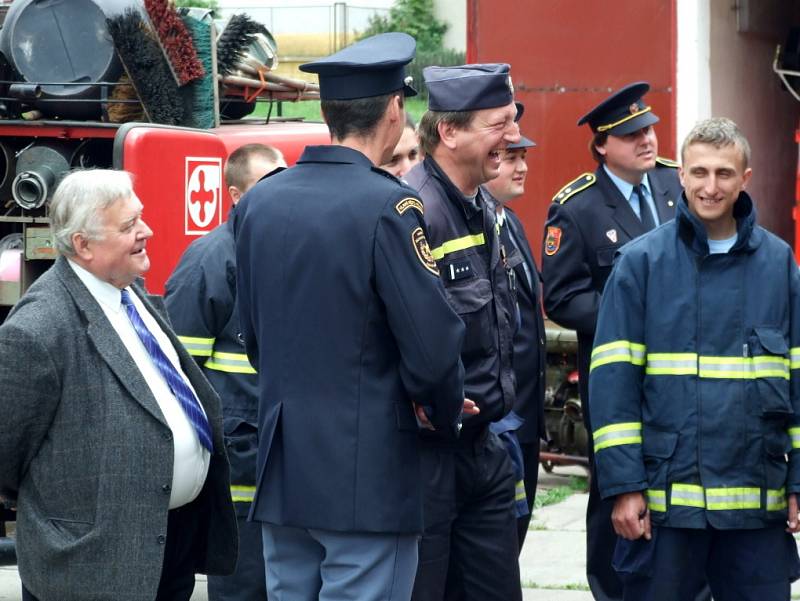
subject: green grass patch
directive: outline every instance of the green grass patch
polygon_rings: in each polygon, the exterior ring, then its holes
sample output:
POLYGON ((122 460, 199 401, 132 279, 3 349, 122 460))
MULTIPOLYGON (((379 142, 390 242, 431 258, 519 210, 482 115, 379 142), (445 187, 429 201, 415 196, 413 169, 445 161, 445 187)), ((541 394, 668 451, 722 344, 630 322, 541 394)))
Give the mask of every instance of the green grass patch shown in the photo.
POLYGON ((588 478, 581 476, 571 476, 566 484, 555 488, 538 491, 534 505, 534 509, 538 509, 542 507, 559 503, 563 501, 576 492, 586 492, 588 489, 588 478))
MULTIPOLYGON (((302 118, 308 121, 314 121, 319 122, 322 120, 319 101, 307 100, 309 101, 274 103, 271 116, 274 117, 280 116, 294 118, 302 118)), ((406 100, 406 109, 417 124, 427 107, 426 101, 418 98, 410 98, 406 100)), ((250 117, 260 117, 265 118, 269 110, 269 103, 265 102, 259 102, 250 117)))
POLYGON ((521 584, 522 588, 545 590, 555 590, 578 591, 590 591, 588 584, 578 583, 569 583, 561 585, 549 585, 541 584, 531 581, 522 581, 521 584))

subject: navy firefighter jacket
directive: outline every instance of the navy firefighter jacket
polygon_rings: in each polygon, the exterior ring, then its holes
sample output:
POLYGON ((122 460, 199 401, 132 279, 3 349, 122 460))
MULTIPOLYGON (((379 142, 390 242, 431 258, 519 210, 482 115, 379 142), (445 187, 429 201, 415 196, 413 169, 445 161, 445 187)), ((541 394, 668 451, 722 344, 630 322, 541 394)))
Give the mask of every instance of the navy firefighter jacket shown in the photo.
POLYGON ((738 235, 734 246, 726 254, 710 254, 704 226, 689 210, 684 196, 679 204, 676 218, 622 248, 602 297, 591 365, 590 396, 599 490, 604 498, 632 491, 646 491, 652 522, 670 527, 689 528, 751 529, 784 522, 787 510, 786 494, 800 492, 800 273, 788 245, 755 223, 755 210, 751 198, 743 191, 734 206, 738 235))

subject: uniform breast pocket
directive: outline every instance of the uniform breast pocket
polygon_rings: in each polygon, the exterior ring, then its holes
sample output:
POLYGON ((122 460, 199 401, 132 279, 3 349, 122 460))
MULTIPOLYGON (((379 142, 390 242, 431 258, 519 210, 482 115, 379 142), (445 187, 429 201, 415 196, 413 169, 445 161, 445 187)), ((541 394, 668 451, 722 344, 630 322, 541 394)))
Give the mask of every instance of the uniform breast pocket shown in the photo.
POLYGON ((596 260, 598 267, 608 269, 612 267, 614 258, 617 251, 620 247, 619 245, 611 245, 609 246, 600 247, 596 249, 596 260))
POLYGON ((785 420, 794 412, 790 401, 789 364, 789 346, 781 329, 769 327, 755 327, 748 339, 749 356, 751 363, 748 367, 753 377, 751 380, 755 386, 754 392, 759 400, 761 416, 765 418, 775 418, 785 420))
POLYGON ((475 278, 461 282, 454 282, 446 287, 447 297, 454 310, 458 313, 465 325, 466 329, 462 355, 467 356, 483 356, 490 355, 493 351, 494 345, 491 310, 492 289, 489 280, 481 278, 475 278))

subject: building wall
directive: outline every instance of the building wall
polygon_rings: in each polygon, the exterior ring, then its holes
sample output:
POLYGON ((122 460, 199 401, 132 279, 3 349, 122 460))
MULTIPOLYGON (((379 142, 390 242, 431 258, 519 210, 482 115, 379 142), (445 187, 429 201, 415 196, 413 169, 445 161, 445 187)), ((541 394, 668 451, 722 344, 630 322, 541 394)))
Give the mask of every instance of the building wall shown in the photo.
POLYGON ((753 176, 749 189, 757 204, 760 223, 791 243, 794 239, 793 213, 798 155, 795 133, 800 115, 800 103, 784 90, 779 79, 772 69, 776 45, 783 44, 790 25, 798 22, 797 4, 778 0, 742 0, 733 11, 730 0, 710 0, 710 64, 711 116, 727 116, 737 122, 751 143, 753 176))
POLYGON ((444 39, 444 46, 449 49, 466 52, 467 42, 466 24, 467 18, 467 0, 434 0, 434 9, 436 17, 448 24, 449 27, 444 39))

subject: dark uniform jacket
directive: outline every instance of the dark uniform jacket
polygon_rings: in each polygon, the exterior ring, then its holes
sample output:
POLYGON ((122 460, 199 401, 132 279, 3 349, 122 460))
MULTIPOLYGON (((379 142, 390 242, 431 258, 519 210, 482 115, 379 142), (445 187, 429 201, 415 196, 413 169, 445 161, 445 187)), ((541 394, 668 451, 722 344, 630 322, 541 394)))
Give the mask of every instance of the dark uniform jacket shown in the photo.
POLYGON ((261 379, 257 491, 251 514, 255 520, 281 525, 339 531, 412 533, 422 531, 422 487, 419 454, 419 433, 411 401, 429 407, 431 420, 440 430, 455 431, 463 405, 463 368, 458 358, 465 329, 448 304, 426 241, 421 202, 413 191, 373 165, 363 154, 344 146, 308 146, 296 165, 257 184, 241 201, 236 222, 238 303, 247 352, 261 379))
POLYGON ((742 191, 734 207, 739 238, 728 253, 709 255, 705 228, 681 199, 677 218, 623 248, 603 295, 592 359, 591 390, 597 475, 601 494, 607 497, 630 491, 646 491, 653 522, 680 528, 750 529, 786 521, 786 494, 800 492, 800 273, 789 246, 756 224, 751 198, 742 191))
POLYGON ((449 302, 464 322, 467 330, 461 357, 466 371, 465 396, 475 401, 481 410, 479 414, 465 419, 464 428, 477 428, 502 418, 512 409, 515 399, 515 377, 513 369, 513 337, 516 326, 516 294, 510 283, 508 270, 512 271, 523 260, 519 252, 502 258, 493 208, 488 207, 480 191, 474 205, 468 202, 430 155, 405 176, 408 184, 417 190, 424 203, 431 252, 438 266, 449 302))
POLYGON ((236 304, 236 276, 235 247, 231 222, 236 210, 234 206, 229 220, 189 245, 166 284, 165 302, 175 331, 186 348, 202 368, 204 373, 222 399, 226 445, 231 466, 232 493, 239 515, 250 510, 247 502, 252 499, 255 481, 257 442, 258 378, 245 353, 236 304))
MULTIPOLYGON (((545 228, 542 268, 545 311, 549 318, 564 327, 577 330, 579 347, 578 360, 581 397, 584 401, 583 412, 588 425, 589 411, 587 403, 589 362, 600 297, 611 270, 614 254, 624 244, 646 232, 642 223, 601 165, 594 174, 586 173, 563 188, 554 198, 549 210, 545 228)), ((655 168, 647 173, 660 224, 674 218, 675 208, 682 191, 675 163, 659 159, 655 168)))

